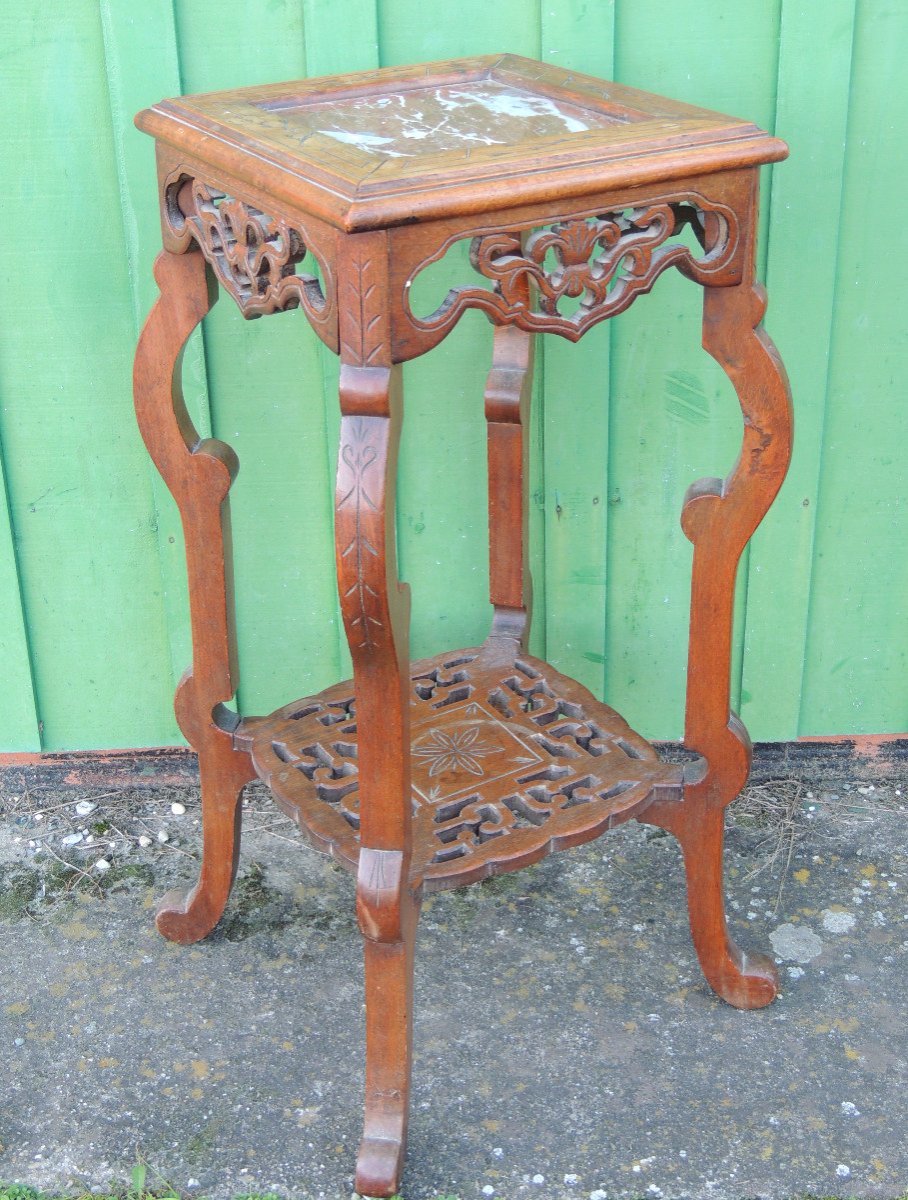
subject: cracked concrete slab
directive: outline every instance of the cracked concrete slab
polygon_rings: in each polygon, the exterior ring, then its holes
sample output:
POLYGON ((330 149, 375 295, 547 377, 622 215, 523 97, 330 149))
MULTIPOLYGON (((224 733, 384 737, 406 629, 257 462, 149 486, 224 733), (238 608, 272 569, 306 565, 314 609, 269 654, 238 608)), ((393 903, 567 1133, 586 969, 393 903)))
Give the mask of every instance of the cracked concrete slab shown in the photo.
MULTIPOLYGON (((428 899, 421 919, 417 972, 416 1058, 410 1149, 402 1194, 409 1200, 435 1200, 435 1196, 604 1200, 826 1196, 894 1198, 908 1189, 908 839, 893 785, 845 806, 818 797, 802 814, 783 877, 764 868, 766 829, 742 819, 731 828, 727 861, 729 908, 735 935, 745 946, 776 950, 785 993, 767 1010, 742 1014, 717 1000, 702 981, 687 932, 682 870, 674 840, 635 823, 517 874, 428 899)), ((192 880, 198 830, 196 792, 181 785, 166 797, 189 811, 166 819, 172 845, 104 849, 116 878, 103 886, 38 884, 54 865, 34 862, 35 817, 13 805, 1 825, 0 1004, 6 1067, 0 1087, 0 1179, 56 1190, 123 1185, 139 1157, 182 1192, 223 1200, 241 1193, 272 1191, 294 1200, 349 1198, 360 1124, 363 1065, 362 967, 350 877, 310 849, 285 825, 265 817, 245 841, 240 874, 228 914, 212 938, 192 948, 168 944, 153 930, 153 900, 175 882, 192 880)), ((89 798, 98 829, 113 799, 61 790, 61 805, 89 798)))

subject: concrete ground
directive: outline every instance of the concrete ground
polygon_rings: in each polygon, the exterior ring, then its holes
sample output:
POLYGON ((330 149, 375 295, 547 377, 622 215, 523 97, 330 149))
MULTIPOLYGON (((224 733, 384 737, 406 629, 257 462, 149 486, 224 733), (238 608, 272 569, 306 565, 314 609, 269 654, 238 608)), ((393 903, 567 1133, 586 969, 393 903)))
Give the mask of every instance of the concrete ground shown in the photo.
MULTIPOLYGON (((908 782, 896 776, 873 784, 854 778, 765 782, 735 809, 727 856, 729 908, 735 935, 746 946, 776 949, 784 981, 784 995, 767 1010, 743 1014, 718 1001, 703 983, 688 936, 680 858, 672 838, 633 823, 584 848, 551 857, 532 869, 427 901, 421 923, 417 973, 416 1061, 410 1149, 402 1194, 409 1200, 678 1198, 899 1197, 908 1192, 908 782)), ((207 943, 181 948, 161 940, 152 924, 154 899, 175 882, 193 880, 198 836, 196 792, 190 783, 111 790, 6 776, 0 825, 0 1046, 0 1180, 60 1191, 123 1186, 137 1161, 149 1163, 148 1179, 215 1200, 270 1190, 293 1200, 349 1198, 360 1126, 363 1030, 361 959, 350 877, 308 848, 258 790, 249 802, 241 873, 225 921, 207 943)))

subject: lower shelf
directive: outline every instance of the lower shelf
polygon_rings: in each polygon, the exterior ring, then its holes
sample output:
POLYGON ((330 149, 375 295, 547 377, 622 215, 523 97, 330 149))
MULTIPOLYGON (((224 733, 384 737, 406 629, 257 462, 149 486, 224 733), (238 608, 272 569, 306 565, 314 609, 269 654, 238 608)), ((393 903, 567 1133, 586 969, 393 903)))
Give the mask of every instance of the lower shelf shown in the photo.
MULTIPOLYGON (((681 799, 681 766, 663 762, 649 743, 630 728, 620 715, 544 662, 514 650, 514 644, 489 641, 483 647, 451 652, 411 665, 411 761, 414 832, 413 872, 429 891, 458 886, 533 863, 550 852, 590 840, 615 825, 642 813, 654 799, 681 799)), ((271 787, 276 800, 317 846, 355 870, 359 852, 359 806, 356 711, 352 682, 346 681, 308 699, 290 704, 267 717, 245 719, 236 730, 235 745, 251 754, 257 774, 271 787)))

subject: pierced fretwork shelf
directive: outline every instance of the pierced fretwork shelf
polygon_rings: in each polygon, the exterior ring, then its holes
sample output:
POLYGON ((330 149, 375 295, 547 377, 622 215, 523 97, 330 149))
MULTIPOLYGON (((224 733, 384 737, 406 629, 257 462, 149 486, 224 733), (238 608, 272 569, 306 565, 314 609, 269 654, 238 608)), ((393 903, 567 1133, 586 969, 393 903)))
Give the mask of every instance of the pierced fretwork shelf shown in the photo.
MULTIPOLYGON (((643 812, 653 800, 681 800, 681 766, 662 762, 655 750, 616 713, 575 682, 528 654, 503 653, 508 644, 489 643, 412 664, 410 697, 413 840, 412 874, 430 891, 454 887, 527 865, 556 850, 578 845, 643 812)), ((355 872, 358 865, 360 816, 357 722, 352 680, 286 706, 270 716, 243 721, 235 734, 236 747, 250 752, 258 775, 269 785, 278 803, 318 847, 355 872)))

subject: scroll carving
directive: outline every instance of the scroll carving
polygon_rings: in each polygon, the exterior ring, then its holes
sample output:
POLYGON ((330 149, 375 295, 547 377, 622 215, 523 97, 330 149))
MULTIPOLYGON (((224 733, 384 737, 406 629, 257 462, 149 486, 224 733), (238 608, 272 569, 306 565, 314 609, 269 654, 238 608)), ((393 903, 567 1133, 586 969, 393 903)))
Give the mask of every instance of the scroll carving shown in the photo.
MULTIPOLYGON (((492 282, 492 288, 462 286, 452 289, 440 307, 424 319, 408 314, 417 330, 437 331, 442 337, 468 308, 482 309, 497 324, 512 324, 529 332, 552 332, 576 341, 590 326, 626 310, 637 296, 650 291, 659 275, 673 266, 703 285, 711 282, 731 264, 738 250, 738 222, 731 208, 709 204, 699 196, 694 204, 686 198, 660 200, 638 207, 569 219, 535 230, 523 239, 519 231, 489 231, 473 238, 470 258, 476 272, 492 282), (699 255, 683 242, 675 239, 686 225, 691 225, 703 252, 699 255), (565 301, 578 301, 573 312, 565 301)), ((437 254, 421 263, 411 278, 445 253, 448 243, 437 254)))
MULTIPOLYGON (((239 199, 233 198, 196 179, 181 176, 165 190, 165 216, 173 232, 179 236, 188 232, 198 245, 220 283, 232 296, 247 320, 301 306, 318 330, 328 316, 329 302, 316 275, 297 270, 308 256, 316 257, 302 230, 283 219, 272 217, 239 199)), ((323 264, 319 261, 323 277, 328 277, 323 264)))

